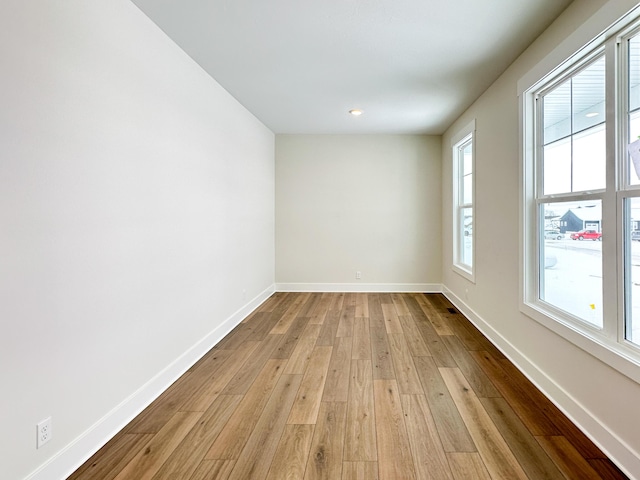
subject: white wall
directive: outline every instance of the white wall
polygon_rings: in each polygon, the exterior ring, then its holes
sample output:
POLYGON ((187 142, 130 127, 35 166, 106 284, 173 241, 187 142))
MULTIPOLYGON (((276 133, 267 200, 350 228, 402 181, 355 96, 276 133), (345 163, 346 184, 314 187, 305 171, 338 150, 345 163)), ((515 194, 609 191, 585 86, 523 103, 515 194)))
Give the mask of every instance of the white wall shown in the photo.
POLYGON ((21 479, 44 466, 33 478, 60 478, 131 417, 274 289, 274 135, 224 91, 127 0, 4 1, 0 3, 0 331, 0 478, 21 479), (35 423, 48 416, 53 416, 53 441, 36 451, 35 423))
POLYGON ((589 25, 593 36, 605 29, 612 21, 634 6, 635 2, 623 0, 595 1, 574 2, 554 24, 451 126, 443 137, 443 284, 448 295, 468 315, 564 410, 628 473, 640 479, 640 385, 629 379, 521 313, 519 309, 519 146, 517 81, 550 54, 559 62, 572 52, 561 55, 555 48, 566 39, 576 50, 591 38, 580 38, 581 24, 589 25), (476 283, 472 284, 452 270, 452 169, 451 138, 472 119, 476 119, 476 222, 473 229, 476 240, 476 283), (610 21, 593 26, 590 17, 603 5, 610 21))
POLYGON ((278 288, 286 290, 419 290, 439 288, 441 267, 441 200, 440 137, 411 135, 276 135, 276 281, 278 288), (356 270, 362 273, 360 281, 355 278, 356 270))

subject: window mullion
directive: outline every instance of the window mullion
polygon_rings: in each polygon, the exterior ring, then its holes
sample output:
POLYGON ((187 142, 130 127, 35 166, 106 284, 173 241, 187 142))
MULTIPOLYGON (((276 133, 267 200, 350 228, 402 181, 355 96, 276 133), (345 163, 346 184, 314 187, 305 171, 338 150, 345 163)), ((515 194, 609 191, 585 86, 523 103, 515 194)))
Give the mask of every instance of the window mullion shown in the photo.
POLYGON ((619 307, 618 296, 624 270, 623 265, 623 253, 624 245, 622 233, 622 217, 617 217, 622 204, 618 202, 616 193, 617 181, 616 155, 618 142, 616 132, 619 126, 616 104, 619 99, 617 93, 617 79, 616 42, 613 38, 605 46, 605 55, 606 61, 605 68, 606 142, 606 188, 604 194, 602 208, 602 217, 604 237, 602 248, 603 276, 603 335, 616 342, 619 337, 619 327, 622 317, 619 307))

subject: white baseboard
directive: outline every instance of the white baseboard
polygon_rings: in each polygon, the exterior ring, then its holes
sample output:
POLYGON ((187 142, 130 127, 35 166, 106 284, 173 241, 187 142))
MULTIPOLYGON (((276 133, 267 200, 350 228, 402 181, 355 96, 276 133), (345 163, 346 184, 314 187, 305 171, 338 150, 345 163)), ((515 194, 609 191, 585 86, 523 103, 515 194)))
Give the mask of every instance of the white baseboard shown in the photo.
POLYGON ((444 285, 441 291, 453 305, 462 313, 537 387, 575 424, 627 475, 632 480, 640 480, 640 454, 599 421, 597 417, 559 385, 550 378, 527 357, 513 345, 455 294, 444 285))
POLYGON ((87 460, 183 374, 205 354, 271 295, 275 292, 275 285, 271 285, 229 317, 211 332, 186 351, 166 368, 160 372, 137 391, 112 410, 25 479, 26 480, 51 480, 65 479, 87 460))
POLYGON ((415 284, 411 283, 405 284, 387 284, 365 283, 347 283, 343 284, 333 283, 278 283, 276 286, 276 291, 283 292, 363 292, 396 293, 440 293, 442 290, 442 284, 415 284))

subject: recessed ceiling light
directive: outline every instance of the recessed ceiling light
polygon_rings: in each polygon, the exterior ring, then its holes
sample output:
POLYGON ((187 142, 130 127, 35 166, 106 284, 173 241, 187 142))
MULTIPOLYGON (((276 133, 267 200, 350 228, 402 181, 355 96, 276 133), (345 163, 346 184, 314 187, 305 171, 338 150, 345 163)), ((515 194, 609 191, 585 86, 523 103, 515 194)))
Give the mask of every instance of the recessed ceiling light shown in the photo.
POLYGON ((349 110, 349 113, 354 116, 359 116, 363 114, 362 110, 358 109, 353 109, 349 110))
POLYGON ((598 112, 590 112, 585 115, 587 118, 591 118, 599 115, 598 112))

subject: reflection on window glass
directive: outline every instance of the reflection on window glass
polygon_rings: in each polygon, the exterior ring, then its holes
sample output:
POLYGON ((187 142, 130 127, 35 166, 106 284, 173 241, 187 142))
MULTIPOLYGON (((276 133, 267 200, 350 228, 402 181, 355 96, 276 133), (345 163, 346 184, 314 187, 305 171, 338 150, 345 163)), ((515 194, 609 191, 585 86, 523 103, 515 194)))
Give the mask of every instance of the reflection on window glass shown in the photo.
POLYGON ((606 170, 605 99, 605 58, 601 57, 542 96, 543 143, 543 194, 547 195, 605 189, 606 170))
MULTIPOLYGON (((628 104, 629 143, 640 141, 640 36, 635 36, 629 40, 629 73, 628 84, 629 106, 628 104)), ((634 157, 630 154, 628 166, 628 183, 632 185, 636 185, 640 184, 640 155, 634 157)))
POLYGON ((540 299, 594 326, 601 328, 603 324, 602 307, 602 209, 600 200, 587 201, 548 203, 541 204, 541 222, 544 227, 540 229, 540 299))
POLYGON ((571 122, 571 105, 570 101, 571 95, 571 80, 567 80, 556 87, 543 97, 544 103, 544 118, 543 143, 547 145, 555 141, 568 136, 572 133, 571 122))
POLYGON ((630 198, 626 200, 625 217, 625 233, 627 239, 625 253, 625 268, 626 286, 625 290, 626 318, 625 338, 635 344, 640 345, 640 198, 630 198))
POLYGON ((571 191, 571 139, 567 138, 551 144, 544 147, 544 177, 543 179, 545 195, 569 192, 571 191))
POLYGON ((462 187, 463 193, 462 204, 469 205, 473 203, 473 172, 472 168, 473 164, 472 149, 472 144, 468 142, 461 151, 462 157, 462 167, 463 183, 462 187))
POLYGON ((573 136, 573 191, 582 191, 599 189, 605 186, 604 181, 606 173, 606 138, 605 125, 601 124, 573 136))
POLYGON ((573 117, 572 126, 572 133, 576 133, 592 127, 603 122, 605 118, 605 58, 602 57, 591 64, 572 78, 572 113, 573 117))
POLYGON ((472 203, 472 196, 473 192, 472 188, 473 184, 473 179, 471 174, 468 174, 463 177, 463 193, 462 204, 468 205, 472 203))

